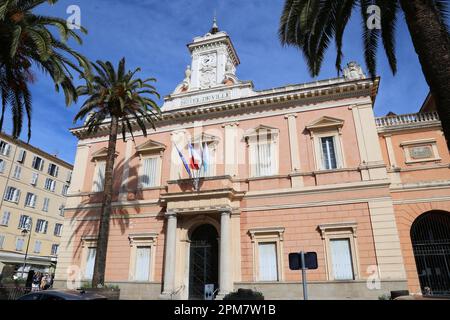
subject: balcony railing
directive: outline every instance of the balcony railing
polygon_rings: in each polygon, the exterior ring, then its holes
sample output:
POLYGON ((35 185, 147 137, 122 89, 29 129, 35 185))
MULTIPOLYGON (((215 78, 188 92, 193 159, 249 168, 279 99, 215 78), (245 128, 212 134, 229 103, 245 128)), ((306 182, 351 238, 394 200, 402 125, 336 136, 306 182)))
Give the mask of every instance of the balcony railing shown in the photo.
POLYGON ((412 124, 427 123, 435 122, 439 121, 439 117, 437 112, 432 112, 428 113, 418 113, 398 115, 389 116, 376 118, 376 127, 388 127, 406 125, 412 124))

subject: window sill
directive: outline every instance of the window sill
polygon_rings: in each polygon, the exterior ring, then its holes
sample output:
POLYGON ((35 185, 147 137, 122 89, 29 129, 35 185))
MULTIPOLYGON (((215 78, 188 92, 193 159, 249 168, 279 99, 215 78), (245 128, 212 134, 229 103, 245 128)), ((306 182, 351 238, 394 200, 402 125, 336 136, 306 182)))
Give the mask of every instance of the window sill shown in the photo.
POLYGON ((440 158, 431 158, 427 159, 413 160, 405 161, 405 164, 414 164, 426 162, 435 162, 437 163, 442 161, 442 159, 440 158))
POLYGON ((19 204, 19 201, 13 201, 5 199, 3 200, 10 203, 19 204))
POLYGON ((286 176, 284 175, 278 175, 279 174, 275 175, 259 176, 250 177, 246 180, 249 181, 257 181, 262 180, 273 179, 286 178, 286 176))

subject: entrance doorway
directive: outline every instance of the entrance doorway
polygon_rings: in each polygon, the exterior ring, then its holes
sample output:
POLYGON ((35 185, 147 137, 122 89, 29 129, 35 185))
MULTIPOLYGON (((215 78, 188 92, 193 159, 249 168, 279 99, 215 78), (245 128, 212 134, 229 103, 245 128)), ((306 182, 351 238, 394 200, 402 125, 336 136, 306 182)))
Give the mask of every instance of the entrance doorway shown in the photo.
POLYGON ((189 299, 196 300, 203 300, 205 292, 205 285, 213 285, 215 291, 218 287, 218 234, 215 228, 209 224, 205 224, 198 227, 191 233, 190 240, 189 280, 189 299))
POLYGON ((443 211, 430 211, 419 216, 414 222, 411 228, 411 238, 421 289, 424 294, 439 295, 450 295, 450 213, 443 211))

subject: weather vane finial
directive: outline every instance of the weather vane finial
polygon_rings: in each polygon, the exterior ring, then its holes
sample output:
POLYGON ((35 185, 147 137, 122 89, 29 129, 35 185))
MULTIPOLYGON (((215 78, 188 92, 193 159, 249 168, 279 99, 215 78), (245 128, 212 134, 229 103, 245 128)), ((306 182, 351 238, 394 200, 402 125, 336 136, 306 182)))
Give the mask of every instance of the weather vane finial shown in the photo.
POLYGON ((217 23, 217 14, 215 9, 214 12, 213 24, 212 28, 210 32, 212 34, 214 34, 220 31, 219 30, 217 23))

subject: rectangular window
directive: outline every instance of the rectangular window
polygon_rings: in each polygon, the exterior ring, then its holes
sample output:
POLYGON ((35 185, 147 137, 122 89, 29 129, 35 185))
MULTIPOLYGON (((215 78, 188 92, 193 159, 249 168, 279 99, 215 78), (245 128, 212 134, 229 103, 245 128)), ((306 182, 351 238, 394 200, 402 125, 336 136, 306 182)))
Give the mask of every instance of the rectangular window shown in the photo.
POLYGON ((5 169, 5 161, 2 159, 0 159, 0 173, 3 173, 5 169))
POLYGON ((54 235, 57 236, 61 236, 62 232, 62 229, 63 225, 58 223, 56 223, 55 226, 54 231, 54 235))
POLYGON ((53 244, 51 250, 51 255, 52 255, 56 256, 58 253, 59 245, 57 244, 53 244))
POLYGON ((4 200, 12 202, 18 203, 20 198, 20 190, 11 186, 7 188, 5 193, 4 200))
POLYGON ((32 174, 31 185, 36 186, 38 181, 39 174, 38 174, 34 172, 32 174))
POLYGON ((55 190, 56 185, 56 181, 52 179, 48 178, 47 178, 45 182, 44 188, 49 191, 54 192, 55 190))
POLYGON ((25 206, 28 207, 35 208, 37 199, 37 196, 35 194, 31 193, 27 193, 25 201, 25 206))
POLYGON ((19 221, 18 228, 21 229, 25 229, 29 230, 31 224, 30 217, 26 215, 21 215, 19 221))
POLYGON ((69 186, 67 185, 63 185, 62 191, 62 195, 66 196, 68 193, 69 186))
POLYGON ((335 280, 353 280, 354 278, 353 266, 349 239, 330 239, 330 245, 333 275, 335 280))
POLYGON ((42 171, 44 164, 44 160, 41 158, 37 156, 34 156, 32 164, 32 167, 36 170, 42 171))
POLYGON ((62 205, 59 207, 59 212, 60 216, 64 217, 65 207, 66 206, 62 205))
POLYGON ((8 226, 9 224, 9 222, 11 214, 9 211, 5 211, 3 214, 2 218, 0 222, 0 225, 4 226, 8 226))
POLYGON ((17 165, 16 164, 15 169, 13 174, 13 178, 18 179, 20 179, 21 175, 21 168, 22 170, 21 166, 17 165))
POLYGON ((35 231, 38 233, 46 234, 47 232, 48 225, 48 221, 42 219, 38 219, 36 225, 35 231))
POLYGON ((72 171, 69 171, 68 173, 67 171, 66 182, 69 183, 71 182, 72 175, 72 171))
POLYGON ((9 144, 4 141, 0 141, 0 154, 7 157, 9 156, 11 147, 9 144))
POLYGON ((94 247, 90 247, 87 251, 87 257, 85 271, 85 279, 92 279, 93 275, 95 261, 96 253, 96 248, 94 247))
POLYGON ((40 253, 41 251, 42 242, 38 240, 36 240, 35 243, 34 249, 34 253, 40 253))
POLYGON ((150 271, 150 263, 151 247, 137 247, 136 250, 136 254, 135 275, 135 280, 138 281, 149 281, 150 271))
POLYGON ((54 177, 57 177, 58 175, 58 173, 59 169, 57 165, 50 163, 48 167, 48 174, 54 177))
POLYGON ((157 170, 158 158, 154 157, 155 158, 147 158, 143 159, 142 166, 141 180, 141 184, 143 188, 155 187, 157 184, 157 170))
POLYGON ((17 238, 16 243, 16 251, 22 251, 23 249, 24 243, 24 239, 22 238, 17 238))
POLYGON ((278 281, 278 269, 276 243, 259 243, 258 247, 259 257, 259 281, 278 281))
POLYGON ((331 137, 322 137, 321 139, 322 153, 322 161, 323 169, 328 170, 335 169, 337 168, 337 164, 335 148, 335 140, 333 136, 329 136, 331 137))
POLYGON ((258 143, 256 146, 256 175, 257 177, 266 176, 274 175, 273 164, 272 145, 269 143, 258 143))
POLYGON ((44 198, 43 206, 42 211, 47 212, 48 212, 49 208, 49 204, 50 200, 49 198, 44 198))
POLYGON ((105 169, 106 163, 104 162, 97 162, 96 167, 96 172, 94 181, 93 186, 93 191, 95 192, 99 192, 103 191, 104 187, 105 173, 105 169))
POLYGON ((19 155, 17 161, 18 162, 23 164, 25 162, 26 156, 26 151, 22 149, 21 151, 20 149, 19 155))
POLYGON ((5 236, 4 235, 0 235, 0 249, 3 249, 5 238, 5 236))

